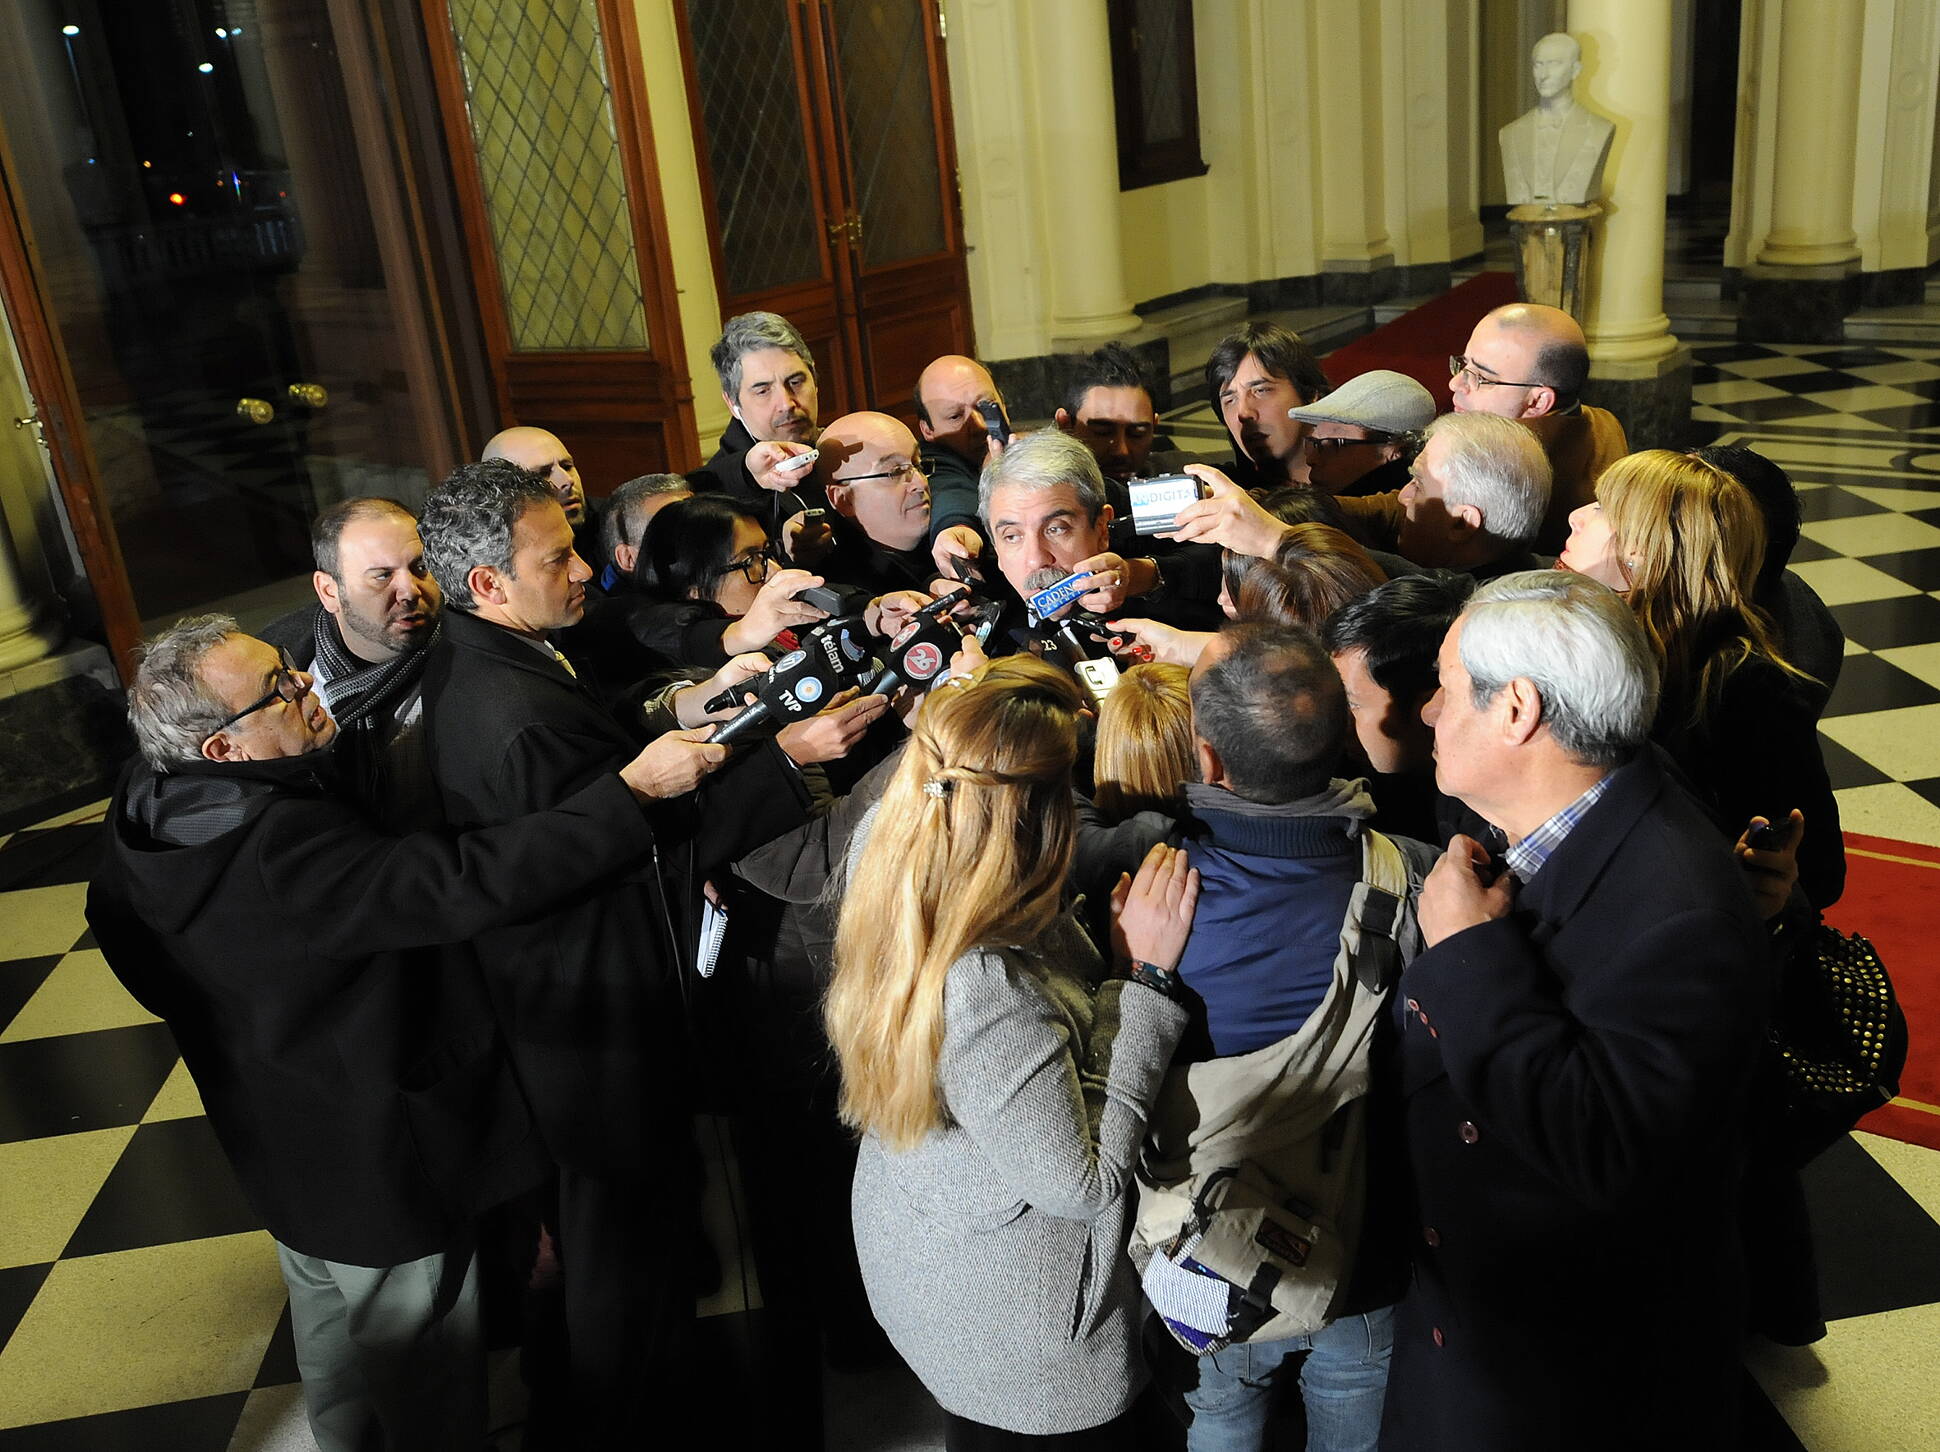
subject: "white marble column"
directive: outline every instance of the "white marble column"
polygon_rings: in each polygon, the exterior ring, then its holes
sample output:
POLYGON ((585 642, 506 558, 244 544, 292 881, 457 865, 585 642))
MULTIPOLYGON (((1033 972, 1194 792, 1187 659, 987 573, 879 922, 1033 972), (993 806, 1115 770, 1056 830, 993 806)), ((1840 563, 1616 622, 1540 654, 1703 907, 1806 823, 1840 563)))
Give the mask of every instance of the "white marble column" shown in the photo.
POLYGON ((1925 269, 1934 258, 1936 236, 1929 219, 1939 198, 1935 185, 1935 125, 1940 103, 1940 7, 1927 0, 1865 0, 1856 125, 1861 142, 1854 158, 1853 224, 1863 272, 1885 274, 1886 296, 1868 297, 1871 304, 1920 301, 1925 269))
POLYGON ((1380 52, 1381 9, 1377 6, 1323 5, 1316 10, 1316 41, 1322 61, 1316 72, 1325 78, 1323 103, 1318 116, 1323 272, 1370 276, 1394 266, 1394 251, 1386 218, 1380 52))
POLYGON ((1567 29, 1584 51, 1583 73, 1577 84, 1577 99, 1616 123, 1617 133, 1605 171, 1603 203, 1607 211, 1592 243, 1584 324, 1595 376, 1654 377, 1658 363, 1679 351, 1662 303, 1672 38, 1672 0, 1570 0, 1567 29))
POLYGON ((1860 256, 1853 224, 1851 176, 1856 141, 1860 48, 1866 8, 1849 0, 1787 0, 1780 13, 1777 122, 1770 230, 1756 260, 1764 266, 1817 267, 1856 264, 1860 256))
POLYGON ((1058 0, 1027 7, 1036 77, 1037 148, 1045 166, 1040 204, 1047 244, 1049 283, 1049 330, 1053 340, 1104 339, 1138 327, 1124 280, 1110 42, 1104 0, 1058 0))

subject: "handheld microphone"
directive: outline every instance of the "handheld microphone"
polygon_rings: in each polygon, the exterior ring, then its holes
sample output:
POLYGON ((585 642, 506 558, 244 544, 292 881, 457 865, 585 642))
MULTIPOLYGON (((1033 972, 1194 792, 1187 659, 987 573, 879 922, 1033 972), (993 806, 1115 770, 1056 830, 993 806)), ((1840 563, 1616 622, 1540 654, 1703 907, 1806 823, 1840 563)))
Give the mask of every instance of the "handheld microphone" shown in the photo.
POLYGON ((914 630, 906 630, 886 654, 886 663, 861 684, 864 695, 888 694, 904 684, 921 689, 930 684, 947 668, 950 658, 963 645, 960 633, 942 619, 914 622, 914 630))
POLYGON ((1103 623, 1099 616, 1075 614, 1055 622, 1040 622, 1038 628, 1041 636, 1049 626, 1049 637, 1068 655, 1070 668, 1096 704, 1100 704, 1116 685, 1120 675, 1118 666, 1095 629, 1103 623))
POLYGON ((762 677, 716 696, 706 707, 710 712, 732 704, 731 696, 752 690, 757 700, 717 729, 709 739, 711 744, 734 744, 772 723, 778 727, 813 715, 824 708, 828 700, 869 669, 871 663, 852 636, 853 617, 823 623, 807 634, 800 648, 783 657, 762 677))

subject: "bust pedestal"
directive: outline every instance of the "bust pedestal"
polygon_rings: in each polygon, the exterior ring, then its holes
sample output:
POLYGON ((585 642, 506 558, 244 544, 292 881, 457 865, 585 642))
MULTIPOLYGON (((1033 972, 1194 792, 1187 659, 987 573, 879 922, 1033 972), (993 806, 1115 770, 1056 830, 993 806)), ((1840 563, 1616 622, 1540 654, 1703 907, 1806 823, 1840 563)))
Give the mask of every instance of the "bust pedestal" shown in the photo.
POLYGON ((1581 318, 1586 251, 1590 222, 1604 211, 1599 203, 1589 202, 1580 204, 1527 203, 1511 208, 1506 215, 1517 244, 1517 277, 1523 300, 1557 307, 1575 317, 1581 318))

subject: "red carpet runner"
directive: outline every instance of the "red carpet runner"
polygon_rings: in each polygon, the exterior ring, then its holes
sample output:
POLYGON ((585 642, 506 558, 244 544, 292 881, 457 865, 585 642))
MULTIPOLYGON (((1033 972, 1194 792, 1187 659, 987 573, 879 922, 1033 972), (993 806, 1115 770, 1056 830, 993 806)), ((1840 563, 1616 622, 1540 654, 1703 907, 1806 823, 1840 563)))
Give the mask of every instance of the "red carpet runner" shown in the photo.
POLYGON ((1324 370, 1335 387, 1368 370, 1387 369, 1413 377, 1431 392, 1440 410, 1448 409, 1449 356, 1461 353, 1476 323, 1491 309, 1518 299, 1513 273, 1484 272, 1331 353, 1323 361, 1324 370))
POLYGON ((1940 995, 1940 911, 1940 848, 1846 833, 1848 873, 1844 896, 1826 917, 1840 931, 1862 933, 1874 943, 1890 974, 1908 1023, 1910 1049, 1898 1099, 1860 1121, 1860 1129, 1940 1150, 1940 995))

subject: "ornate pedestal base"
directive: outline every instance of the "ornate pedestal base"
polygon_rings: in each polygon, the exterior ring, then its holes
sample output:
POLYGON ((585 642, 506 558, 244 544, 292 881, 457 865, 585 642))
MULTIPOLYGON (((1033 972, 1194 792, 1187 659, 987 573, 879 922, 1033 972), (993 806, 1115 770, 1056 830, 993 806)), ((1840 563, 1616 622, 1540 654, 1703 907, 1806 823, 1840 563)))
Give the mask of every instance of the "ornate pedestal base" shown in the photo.
POLYGON ((1531 204, 1512 207, 1506 215, 1518 246, 1517 271, 1519 289, 1524 300, 1554 306, 1580 319, 1589 224, 1604 211, 1600 204, 1531 204))

